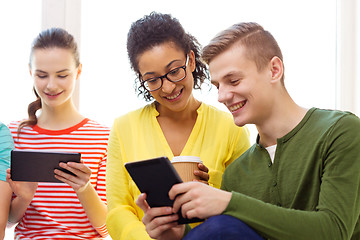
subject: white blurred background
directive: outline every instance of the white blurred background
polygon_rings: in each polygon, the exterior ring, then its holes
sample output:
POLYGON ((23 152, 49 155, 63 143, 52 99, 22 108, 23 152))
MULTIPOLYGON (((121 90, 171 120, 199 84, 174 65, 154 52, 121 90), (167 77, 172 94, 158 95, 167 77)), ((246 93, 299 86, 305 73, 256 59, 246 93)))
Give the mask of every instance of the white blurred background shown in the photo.
MULTIPOLYGON (((116 0, 0 0, 0 99, 1 105, 0 120, 6 124, 13 120, 19 120, 27 117, 27 105, 34 100, 32 84, 27 67, 31 42, 41 30, 50 27, 63 27, 75 36, 80 47, 83 72, 75 95, 76 103, 82 114, 99 122, 111 126, 114 118, 141 107, 147 103, 136 96, 134 88, 135 75, 131 71, 126 52, 126 37, 131 23, 152 11, 168 13, 179 19, 186 31, 195 36, 202 45, 206 45, 215 34, 235 23, 246 21, 254 21, 259 23, 272 33, 283 51, 285 68, 285 84, 290 94, 299 105, 309 108, 314 107, 349 110, 360 116, 360 86, 359 61, 360 7, 357 0, 303 0, 299 1, 275 0, 224 0, 220 1, 206 0, 188 0, 178 1, 156 0, 150 1, 142 0, 125 2, 116 0)), ((226 111, 225 107, 218 103, 216 89, 205 85, 203 90, 194 92, 197 98, 226 111)), ((257 133, 254 126, 249 126, 253 144, 257 133)), ((13 229, 7 229, 6 239, 13 239, 13 229)))

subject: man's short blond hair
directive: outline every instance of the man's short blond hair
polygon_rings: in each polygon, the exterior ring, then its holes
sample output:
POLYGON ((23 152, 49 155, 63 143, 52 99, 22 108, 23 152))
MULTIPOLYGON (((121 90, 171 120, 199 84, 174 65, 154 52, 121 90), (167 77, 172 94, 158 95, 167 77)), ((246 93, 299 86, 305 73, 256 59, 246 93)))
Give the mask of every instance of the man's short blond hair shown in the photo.
MULTIPOLYGON (((278 45, 274 37, 260 25, 256 23, 252 22, 244 22, 233 25, 227 29, 221 32, 212 39, 209 44, 204 47, 202 53, 202 59, 207 65, 211 62, 213 58, 225 51, 231 47, 235 44, 239 44, 246 49, 246 55, 248 59, 254 61, 257 67, 258 71, 262 71, 272 58, 275 56, 279 57, 283 63, 283 58, 281 50, 278 45)), ((284 85, 284 74, 281 79, 281 81, 284 85)))

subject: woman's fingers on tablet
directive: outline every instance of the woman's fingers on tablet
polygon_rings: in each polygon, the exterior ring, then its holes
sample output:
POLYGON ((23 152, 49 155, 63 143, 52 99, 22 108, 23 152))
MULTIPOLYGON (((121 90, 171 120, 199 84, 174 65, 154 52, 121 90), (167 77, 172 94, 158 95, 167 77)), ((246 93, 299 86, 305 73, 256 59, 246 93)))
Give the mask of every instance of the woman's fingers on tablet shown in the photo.
POLYGON ((64 169, 69 171, 74 174, 75 174, 75 176, 58 169, 53 170, 55 171, 55 177, 61 181, 68 184, 76 191, 85 189, 85 188, 88 184, 90 180, 91 173, 91 169, 82 163, 79 163, 69 162, 67 163, 60 163, 59 166, 64 169))
POLYGON ((150 208, 146 201, 146 193, 141 193, 143 194, 140 194, 136 201, 136 204, 142 209, 145 214, 149 208, 150 208))
POLYGON ((144 224, 148 223, 154 219, 155 218, 161 216, 174 214, 171 207, 159 207, 151 208, 146 201, 146 193, 141 193, 143 194, 140 194, 136 201, 136 203, 143 211, 145 213, 143 218, 143 222, 144 224))
POLYGON ((55 169, 55 178, 65 183, 66 183, 74 189, 74 191, 78 193, 83 191, 87 186, 87 185, 91 183, 89 181, 87 182, 83 181, 76 176, 73 176, 69 174, 63 172, 63 171, 55 169))
POLYGON ((179 225, 178 224, 176 221, 178 220, 178 216, 177 214, 173 214, 171 215, 163 216, 154 218, 150 223, 146 224, 145 223, 146 229, 146 230, 151 238, 155 238, 156 239, 163 235, 165 232, 179 225))
POLYGON ((68 166, 75 170, 75 171, 82 172, 89 175, 91 174, 91 169, 89 167, 82 163, 70 162, 68 162, 67 165, 68 166))
POLYGON ((73 180, 75 179, 77 175, 75 169, 74 169, 70 167, 65 163, 59 163, 59 167, 63 168, 61 169, 54 169, 54 173, 59 176, 66 179, 73 180), (76 176, 73 176, 70 172, 76 175, 76 176))
POLYGON ((63 174, 62 171, 55 169, 54 172, 55 174, 55 178, 65 183, 68 183, 69 184, 67 179, 61 176, 60 174, 63 174))
POLYGON ((136 203, 144 212, 144 216, 142 219, 142 221, 146 227, 147 231, 151 237, 155 237, 162 233, 162 232, 171 228, 177 225, 178 215, 173 213, 172 207, 159 207, 151 208, 146 201, 146 194, 142 192, 139 196, 137 200, 136 199, 136 203))
POLYGON ((7 173, 6 177, 6 181, 9 183, 10 187, 17 197, 20 197, 24 199, 31 200, 33 197, 37 188, 38 184, 37 182, 30 182, 16 181, 12 181, 10 172, 10 168, 9 167, 6 171, 7 173))
POLYGON ((144 216, 143 220, 145 221, 144 224, 150 222, 150 221, 154 221, 158 224, 162 224, 164 223, 176 221, 178 218, 178 216, 177 215, 173 213, 173 211, 171 207, 156 207, 154 208, 149 208, 144 216))
POLYGON ((89 176, 91 175, 91 170, 89 167, 82 163, 69 162, 67 163, 59 163, 59 166, 71 172, 77 176, 82 177, 82 175, 89 176))
POLYGON ((154 208, 149 208, 145 214, 142 220, 145 226, 148 233, 152 238, 156 238, 161 235, 164 231, 168 230, 178 225, 177 221, 179 217, 178 216, 178 215, 173 213, 171 207, 158 207, 154 208))
POLYGON ((11 178, 10 169, 9 167, 6 171, 7 175, 6 176, 6 181, 8 182, 12 181, 11 178))

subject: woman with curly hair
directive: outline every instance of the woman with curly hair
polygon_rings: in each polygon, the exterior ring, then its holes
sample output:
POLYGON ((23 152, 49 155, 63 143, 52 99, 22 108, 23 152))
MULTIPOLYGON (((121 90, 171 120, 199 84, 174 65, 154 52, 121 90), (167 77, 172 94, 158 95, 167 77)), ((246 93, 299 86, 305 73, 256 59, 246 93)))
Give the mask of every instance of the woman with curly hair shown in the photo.
MULTIPOLYGON (((137 75, 137 90, 150 103, 144 107, 129 113, 116 119, 111 130, 108 149, 107 188, 108 211, 107 220, 108 231, 113 239, 150 239, 141 220, 145 213, 136 204, 137 197, 144 198, 124 168, 124 163, 162 156, 167 156, 170 160, 175 156, 199 156, 203 163, 198 165, 199 171, 194 171, 194 175, 200 176, 201 181, 218 188, 221 184, 222 175, 226 167, 249 148, 249 137, 247 129, 238 127, 234 124, 231 115, 199 101, 193 95, 193 89, 200 89, 202 83, 209 78, 206 66, 200 60, 200 45, 193 36, 185 32, 179 21, 170 15, 153 12, 134 22, 129 30, 127 42, 128 55, 132 68, 137 75)), ((174 222, 179 217, 175 213, 174 222)))

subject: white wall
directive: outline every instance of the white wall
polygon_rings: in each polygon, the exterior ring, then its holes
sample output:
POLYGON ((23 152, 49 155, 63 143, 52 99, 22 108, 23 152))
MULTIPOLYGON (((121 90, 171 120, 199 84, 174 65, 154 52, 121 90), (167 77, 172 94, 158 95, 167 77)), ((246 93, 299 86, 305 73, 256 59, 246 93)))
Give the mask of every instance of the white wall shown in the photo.
POLYGON ((338 18, 337 25, 338 31, 337 54, 337 77, 338 81, 337 86, 337 108, 350 111, 360 115, 360 43, 359 45, 360 37, 360 5, 358 1, 354 0, 348 0, 342 1, 338 0, 337 7, 337 12, 338 18))

